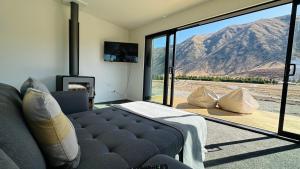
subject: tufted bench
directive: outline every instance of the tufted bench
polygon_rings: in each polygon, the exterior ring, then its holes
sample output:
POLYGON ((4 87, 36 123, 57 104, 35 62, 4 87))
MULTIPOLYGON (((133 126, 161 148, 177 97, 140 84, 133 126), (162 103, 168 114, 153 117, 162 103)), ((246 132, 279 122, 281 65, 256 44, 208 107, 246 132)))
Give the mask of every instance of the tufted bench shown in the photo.
POLYGON ((140 166, 156 154, 164 154, 173 157, 180 152, 183 144, 183 137, 179 131, 171 127, 119 109, 110 107, 107 108, 91 111, 77 113, 68 115, 69 118, 73 123, 77 133, 78 140, 82 150, 82 162, 79 167, 83 169, 91 165, 98 166, 107 163, 123 166, 136 167, 140 166))

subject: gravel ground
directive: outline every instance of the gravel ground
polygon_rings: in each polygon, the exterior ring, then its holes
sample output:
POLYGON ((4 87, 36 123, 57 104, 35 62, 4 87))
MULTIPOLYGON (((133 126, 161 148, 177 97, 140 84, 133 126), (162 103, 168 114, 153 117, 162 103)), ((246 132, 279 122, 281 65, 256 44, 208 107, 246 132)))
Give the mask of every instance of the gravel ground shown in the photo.
MULTIPOLYGON (((175 82, 174 97, 187 98, 189 94, 197 88, 201 86, 205 86, 214 91, 220 97, 239 87, 247 88, 250 92, 257 100, 260 106, 259 110, 267 111, 270 112, 279 113, 280 111, 281 98, 282 86, 281 84, 276 85, 266 84, 258 84, 240 83, 220 82, 204 81, 182 80, 176 80, 175 82)), ((300 116, 300 85, 289 85, 288 101, 287 99, 286 113, 289 114, 300 116)), ((163 81, 153 81, 152 85, 153 87, 153 95, 162 95, 163 91, 163 81)))

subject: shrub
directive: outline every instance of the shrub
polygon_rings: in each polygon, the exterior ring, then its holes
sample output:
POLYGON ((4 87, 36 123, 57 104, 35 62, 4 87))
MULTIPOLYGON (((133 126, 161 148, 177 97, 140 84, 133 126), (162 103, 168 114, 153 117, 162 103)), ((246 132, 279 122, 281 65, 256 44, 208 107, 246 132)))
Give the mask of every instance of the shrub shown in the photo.
POLYGON ((164 75, 160 75, 156 74, 154 75, 152 75, 152 80, 163 80, 164 79, 164 75))
POLYGON ((195 80, 208 81, 225 82, 229 82, 246 83, 264 84, 279 84, 277 83, 279 82, 274 79, 270 79, 259 77, 238 77, 220 76, 193 76, 179 75, 174 78, 177 80, 195 80))

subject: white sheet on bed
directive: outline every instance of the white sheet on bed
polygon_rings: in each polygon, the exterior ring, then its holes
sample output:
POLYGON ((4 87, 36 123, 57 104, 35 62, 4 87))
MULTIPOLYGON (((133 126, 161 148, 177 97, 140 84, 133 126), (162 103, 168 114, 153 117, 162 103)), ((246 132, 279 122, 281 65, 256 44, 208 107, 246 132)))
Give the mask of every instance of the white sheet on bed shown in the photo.
POLYGON ((146 102, 140 101, 136 101, 138 102, 133 102, 116 105, 114 107, 140 115, 146 117, 150 118, 156 121, 170 125, 181 131, 184 137, 183 156, 183 163, 189 166, 194 169, 200 169, 204 168, 203 162, 205 158, 205 154, 206 150, 204 146, 205 146, 207 135, 207 127, 206 122, 204 118, 198 115, 162 105, 146 102))

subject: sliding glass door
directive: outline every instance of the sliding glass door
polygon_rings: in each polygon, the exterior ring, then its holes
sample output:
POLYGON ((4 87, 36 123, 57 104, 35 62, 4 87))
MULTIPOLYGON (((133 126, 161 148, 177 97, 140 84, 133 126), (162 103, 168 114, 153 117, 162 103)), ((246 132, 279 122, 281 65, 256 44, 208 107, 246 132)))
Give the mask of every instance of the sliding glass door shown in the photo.
POLYGON ((173 89, 173 83, 174 71, 173 66, 174 68, 175 35, 174 31, 169 31, 163 33, 146 37, 146 46, 144 72, 144 87, 143 96, 144 100, 170 106, 172 105, 173 95, 172 97, 173 89))
POLYGON ((300 19, 299 0, 295 0, 291 3, 275 2, 238 12, 214 18, 190 25, 169 30, 147 36, 145 46, 144 85, 143 100, 170 106, 204 116, 215 120, 246 127, 273 132, 283 136, 300 139, 300 19), (220 98, 235 91, 243 91, 238 95, 247 96, 248 100, 244 98, 235 106, 245 105, 250 100, 256 108, 250 113, 236 112, 224 109, 218 104, 212 108, 205 108, 189 104, 187 100, 191 93, 203 86, 212 91, 220 98))
POLYGON ((193 27, 178 29, 176 34, 177 38, 176 47, 175 79, 174 92, 174 107, 220 121, 242 125, 273 132, 277 132, 279 121, 286 59, 291 10, 293 4, 289 3, 237 16, 197 25, 193 27), (188 99, 192 92, 203 87, 213 92, 219 98, 231 94, 243 89, 243 92, 233 96, 232 100, 237 100, 231 104, 237 107, 249 105, 248 109, 252 107, 257 106, 252 112, 241 111, 237 112, 232 109, 224 109, 219 103, 216 107, 205 108, 193 105, 188 103, 188 99), (238 99, 237 95, 247 95, 246 99, 238 99))
POLYGON ((149 100, 155 102, 162 104, 163 104, 164 89, 165 69, 165 65, 166 45, 167 37, 165 36, 162 36, 154 38, 151 41, 151 47, 152 45, 151 52, 151 62, 150 60, 151 68, 151 88, 149 100))
POLYGON ((284 83, 283 97, 281 109, 281 113, 279 127, 279 134, 286 136, 300 139, 300 97, 300 69, 299 71, 300 65, 300 10, 299 1, 295 1, 293 5, 291 20, 288 45, 285 74, 284 83))

